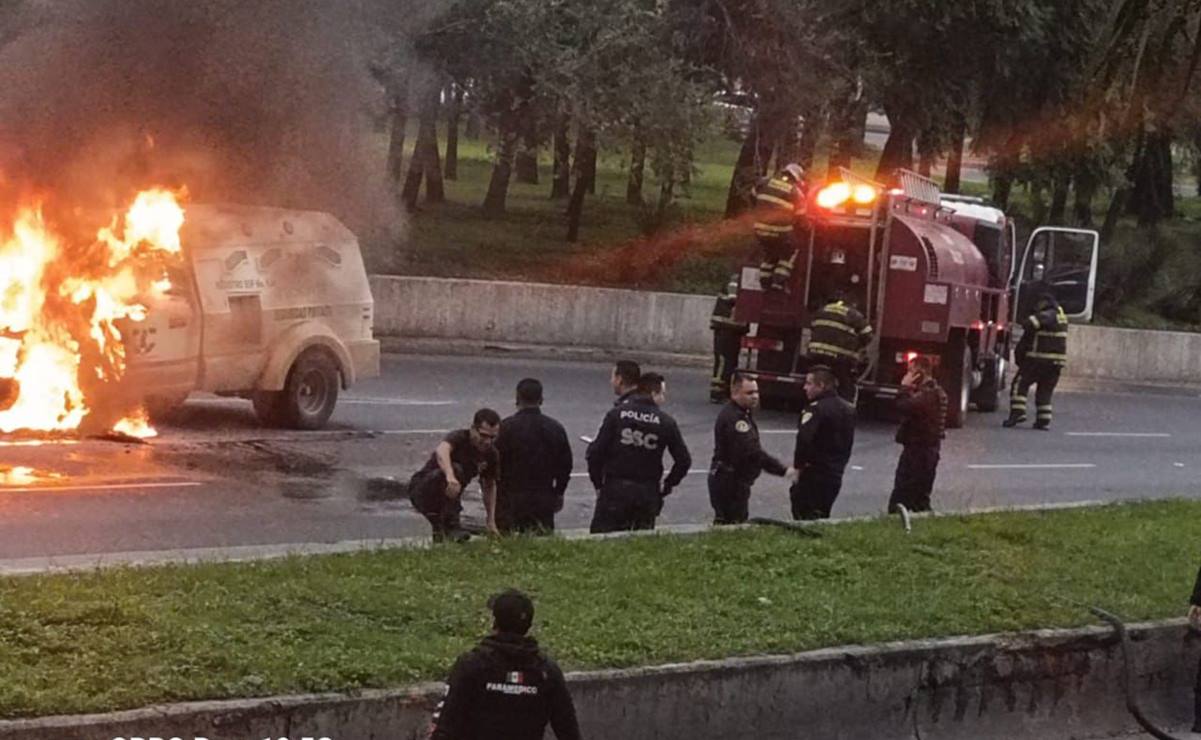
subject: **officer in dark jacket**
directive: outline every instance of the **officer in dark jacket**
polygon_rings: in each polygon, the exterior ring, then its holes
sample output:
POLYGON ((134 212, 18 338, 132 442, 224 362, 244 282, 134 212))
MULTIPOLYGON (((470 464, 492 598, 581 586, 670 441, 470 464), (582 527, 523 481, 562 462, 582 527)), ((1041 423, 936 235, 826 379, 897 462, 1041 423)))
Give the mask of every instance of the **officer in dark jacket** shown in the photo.
POLYGON ((840 492, 843 474, 851 454, 854 440, 855 420, 855 409, 837 394, 835 377, 829 369, 817 366, 807 374, 804 388, 810 402, 803 411, 799 420, 793 466, 799 471, 798 479, 790 491, 793 519, 812 519, 829 518, 833 504, 840 492))
POLYGON ((558 740, 578 740, 581 736, 573 703, 562 672, 556 663, 541 652, 535 639, 528 636, 534 612, 531 600, 520 591, 510 590, 494 596, 489 603, 493 616, 493 632, 474 649, 459 658, 451 671, 446 696, 434 712, 430 740, 542 740, 548 722, 558 740))
POLYGON ((498 532, 495 519, 496 484, 499 460, 494 444, 499 432, 501 419, 493 409, 484 408, 477 411, 470 428, 451 431, 439 444, 424 466, 411 477, 408 490, 413 507, 431 523, 434 542, 450 541, 463 542, 471 536, 460 526, 461 497, 468 484, 478 475, 480 479, 488 532, 498 532))
POLYGON ((809 359, 812 364, 824 366, 832 371, 837 381, 839 395, 850 403, 855 403, 858 369, 864 348, 871 342, 872 328, 864 316, 851 302, 841 295, 837 295, 813 316, 810 325, 811 333, 808 348, 809 359))
POLYGON ((1054 296, 1048 293, 1041 296, 1036 306, 1036 311, 1023 322, 1024 333, 1015 351, 1018 372, 1011 386, 1010 415, 1002 424, 1006 427, 1013 427, 1026 421, 1028 396, 1031 385, 1036 386, 1036 414, 1035 429, 1048 430, 1053 416, 1052 396, 1067 358, 1068 319, 1054 296))
POLYGON ((564 428, 558 421, 542 413, 543 387, 537 379, 527 378, 520 381, 515 389, 518 412, 502 421, 496 447, 499 456, 500 474, 497 496, 497 525, 501 532, 548 533, 554 531, 554 514, 562 509, 573 463, 572 451, 564 428))
POLYGON ((739 524, 748 521, 748 506, 752 486, 762 471, 778 476, 790 475, 792 470, 762 449, 753 412, 759 406, 759 388, 755 380, 736 372, 730 382, 731 399, 717 417, 714 431, 715 447, 708 479, 709 496, 714 512, 714 525, 739 524))
POLYGON ((642 376, 637 394, 608 412, 592 445, 588 465, 589 476, 598 493, 594 516, 590 527, 592 534, 624 530, 652 529, 665 497, 679 484, 691 466, 691 457, 675 420, 660 408, 654 398, 666 392, 664 379, 660 375, 648 373, 642 376), (663 473, 663 453, 670 452, 674 465, 660 486, 663 473))
POLYGON ((918 356, 910 362, 908 371, 902 380, 902 393, 895 404, 902 420, 895 439, 903 448, 896 470, 893 489, 888 506, 889 513, 898 513, 898 505, 904 505, 910 512, 929 511, 931 493, 940 456, 941 442, 944 436, 947 396, 935 379, 932 364, 928 357, 918 356))
MULTIPOLYGON (((1199 570, 1190 600, 1190 608, 1188 612, 1188 617, 1191 627, 1195 630, 1201 630, 1201 572, 1199 570)), ((1201 664, 1199 664, 1195 687, 1195 705, 1194 724, 1191 732, 1201 733, 1201 664)))
POLYGON ((738 275, 732 275, 723 292, 717 296, 710 322, 710 327, 713 333, 713 345, 714 363, 710 389, 710 398, 712 402, 719 403, 725 402, 730 396, 729 382, 738 365, 742 338, 748 331, 748 325, 734 320, 734 312, 738 289, 738 275))

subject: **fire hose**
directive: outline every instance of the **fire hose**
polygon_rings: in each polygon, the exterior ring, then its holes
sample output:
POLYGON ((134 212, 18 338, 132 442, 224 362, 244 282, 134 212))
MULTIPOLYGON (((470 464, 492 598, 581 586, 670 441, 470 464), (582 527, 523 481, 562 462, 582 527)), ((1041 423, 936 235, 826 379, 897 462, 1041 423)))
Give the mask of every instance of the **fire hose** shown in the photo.
POLYGON ((1121 644, 1123 660, 1123 686, 1126 698, 1126 706, 1128 710, 1138 723, 1147 733, 1160 740, 1181 740, 1164 731, 1149 720, 1140 708, 1134 688, 1133 677, 1134 670, 1130 646, 1130 639, 1126 628, 1122 620, 1114 614, 1094 606, 1089 608, 1092 613, 1112 626, 1121 644))

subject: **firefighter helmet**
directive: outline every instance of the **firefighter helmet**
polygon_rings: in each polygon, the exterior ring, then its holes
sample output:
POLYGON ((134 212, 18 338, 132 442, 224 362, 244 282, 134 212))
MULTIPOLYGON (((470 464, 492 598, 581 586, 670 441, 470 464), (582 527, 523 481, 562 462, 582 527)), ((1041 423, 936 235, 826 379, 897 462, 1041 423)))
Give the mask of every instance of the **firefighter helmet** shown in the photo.
POLYGON ((805 172, 803 167, 796 163, 791 163, 782 168, 781 175, 789 179, 794 183, 799 184, 803 181, 805 172))

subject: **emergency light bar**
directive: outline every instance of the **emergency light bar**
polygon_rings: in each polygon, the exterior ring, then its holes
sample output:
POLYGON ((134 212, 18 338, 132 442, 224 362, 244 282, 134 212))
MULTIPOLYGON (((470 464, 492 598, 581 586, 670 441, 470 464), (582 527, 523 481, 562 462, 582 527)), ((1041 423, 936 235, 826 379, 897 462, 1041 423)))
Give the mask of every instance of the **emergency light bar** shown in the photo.
POLYGON ((818 191, 815 201, 818 206, 824 209, 831 210, 839 208, 849 204, 858 207, 869 206, 876 202, 883 190, 883 186, 870 180, 857 175, 846 168, 840 168, 840 179, 827 185, 818 191))

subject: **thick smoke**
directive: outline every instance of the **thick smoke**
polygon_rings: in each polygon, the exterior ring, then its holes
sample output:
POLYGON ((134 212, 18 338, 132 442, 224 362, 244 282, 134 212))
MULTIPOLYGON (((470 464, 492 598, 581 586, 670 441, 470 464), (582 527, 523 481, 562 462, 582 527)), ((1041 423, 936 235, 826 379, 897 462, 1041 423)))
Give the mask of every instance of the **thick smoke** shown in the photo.
MULTIPOLYGON (((369 0, 77 0, 56 3, 28 0, 21 22, 27 24, 0 51, 0 200, 11 201, 16 190, 32 188, 47 195, 47 205, 57 216, 123 206, 134 190, 151 185, 186 185, 194 202, 238 202, 330 210, 368 240, 396 227, 399 217, 384 175, 383 92, 370 73, 372 61, 394 55, 399 29, 389 26, 369 0)), ((403 2, 382 3, 394 11, 403 2)))

